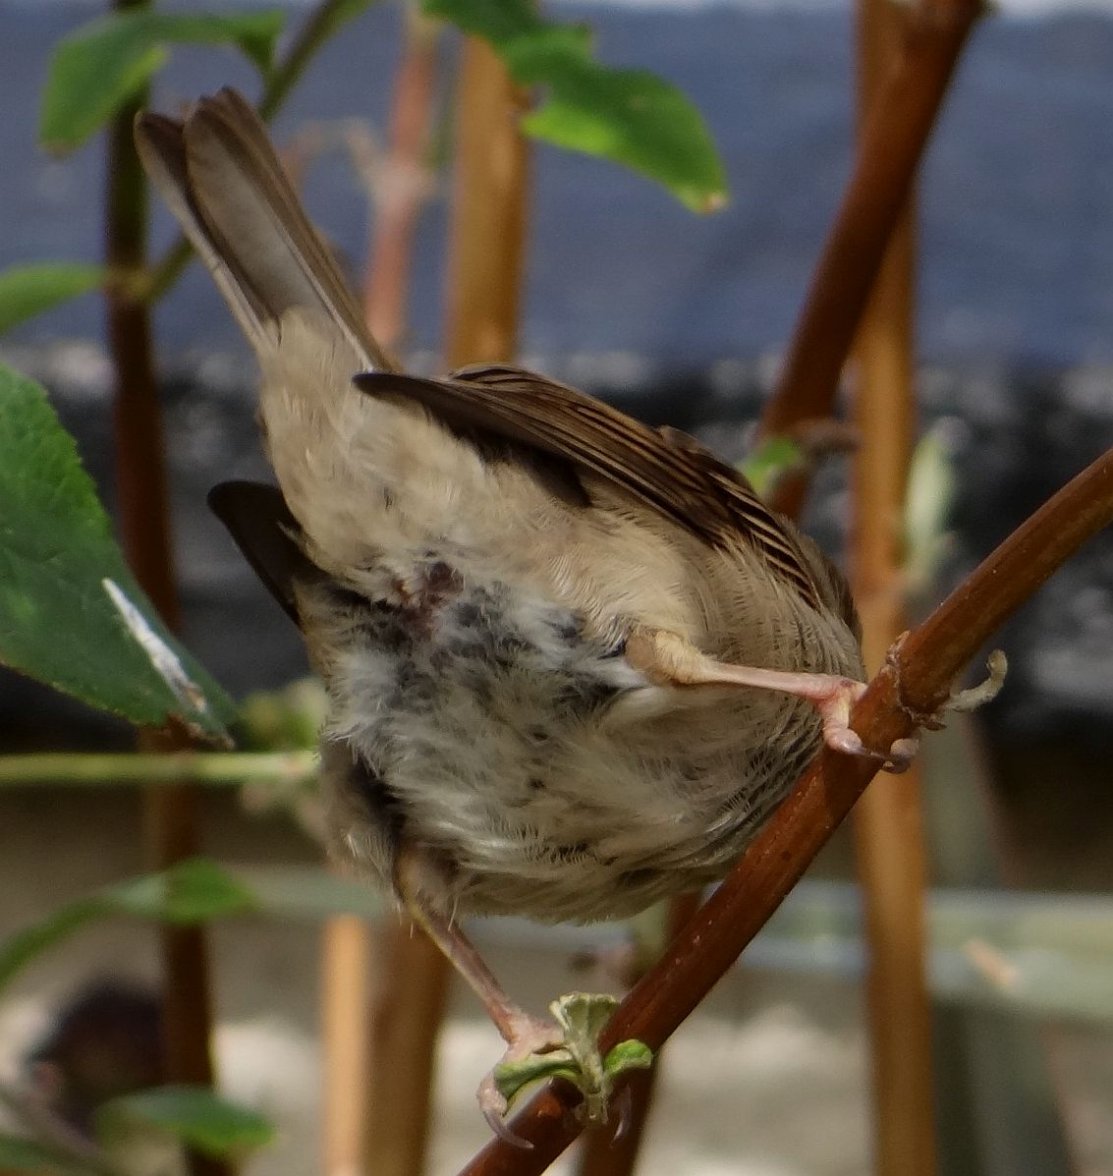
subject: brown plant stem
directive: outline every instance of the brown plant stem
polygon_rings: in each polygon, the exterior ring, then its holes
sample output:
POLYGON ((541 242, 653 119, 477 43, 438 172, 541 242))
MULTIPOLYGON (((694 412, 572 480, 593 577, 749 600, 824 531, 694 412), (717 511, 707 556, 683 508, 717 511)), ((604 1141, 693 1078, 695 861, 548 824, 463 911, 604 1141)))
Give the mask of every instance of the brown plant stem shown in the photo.
MULTIPOLYGON (((604 1052, 622 1039, 637 1038, 656 1051, 688 1016, 767 921, 865 789, 876 770, 876 763, 824 751, 810 766, 792 792, 719 887, 667 949, 661 961, 629 992, 599 1042, 604 1052)), ((1071 481, 1005 541, 924 621, 898 645, 853 711, 852 724, 869 746, 884 747, 914 731, 916 720, 932 716, 949 697, 954 679, 992 633, 1081 545, 1113 521, 1113 449, 1071 481)), ((513 1133, 533 1145, 528 1152, 494 1139, 461 1170, 461 1176, 529 1176, 543 1171, 580 1132, 573 1113, 578 1095, 568 1087, 554 1083, 542 1090, 510 1124, 513 1133)))
POLYGON ((525 251, 529 156, 527 142, 517 129, 517 117, 525 102, 495 52, 484 42, 467 37, 462 54, 457 121, 455 191, 452 213, 445 351, 448 366, 510 360, 516 352, 520 297, 525 251))
MULTIPOLYGON (((782 433, 798 422, 830 416, 841 372, 891 235, 910 192, 913 179, 966 39, 985 8, 981 0, 923 0, 906 15, 899 53, 876 87, 876 96, 861 132, 853 170, 810 286, 778 383, 762 418, 762 431, 766 436, 782 433)), ((802 479, 787 479, 777 498, 777 508, 796 514, 802 499, 802 479)))
POLYGON ((424 1171, 429 1139, 429 1119, 435 1087, 435 1048, 447 1001, 451 971, 437 946, 405 917, 390 917, 380 920, 374 928, 370 978, 370 1081, 367 1104, 368 1146, 365 1171, 371 1176, 419 1176, 424 1171))
MULTIPOLYGON (((854 808, 853 823, 858 871, 862 883, 868 964, 866 988, 870 1041, 875 1172, 882 1176, 931 1176, 936 1172, 931 1008, 926 971, 925 894, 927 867, 919 762, 915 762, 896 788, 877 778, 854 808)), ((863 626, 863 650, 867 667, 880 666, 887 650, 907 625, 900 579, 904 561, 902 519, 915 426, 913 342, 915 253, 915 216, 911 198, 895 227, 855 343, 854 414, 861 440, 854 459, 853 584, 863 626)), ((859 0, 859 122, 865 125, 881 81, 900 44, 907 13, 887 0, 859 0)))
MULTIPOLYGON (((164 440, 153 354, 149 309, 122 285, 106 288, 107 332, 115 379, 114 399, 118 511, 124 548, 138 580, 168 625, 176 628, 180 619, 173 564, 164 440)), ((199 927, 165 927, 160 932, 163 972, 163 1026, 168 1081, 209 1086, 214 1079, 210 1050, 212 1016, 205 934, 199 927)), ((108 130, 106 214, 106 262, 110 271, 140 273, 146 264, 147 188, 131 135, 134 117, 147 98, 145 91, 118 113, 108 130)), ((145 793, 144 820, 152 866, 161 870, 198 851, 197 790, 184 784, 145 793)), ((180 732, 140 731, 140 750, 179 750, 188 745, 180 732)), ((193 1150, 186 1154, 192 1176, 220 1176, 228 1170, 225 1165, 193 1150)), ((147 0, 113 0, 116 12, 145 7, 147 0)))
MULTIPOLYGON (((651 1069, 633 1072, 628 1081, 625 1107, 622 1111, 621 1123, 614 1136, 602 1130, 591 1133, 585 1138, 578 1168, 578 1176, 630 1176, 635 1171, 644 1141, 657 1085, 663 1064, 663 1054, 659 1051, 651 1069)), ((680 895, 669 902, 666 918, 665 943, 671 943, 699 908, 701 895, 697 892, 680 895)))
POLYGON ((327 919, 322 930, 321 957, 321 1026, 323 1063, 322 1118, 323 1166, 325 1176, 353 1176, 366 1170, 366 1160, 370 1018, 369 967, 371 952, 371 937, 367 921, 355 915, 335 915, 327 919))
POLYGON ((373 184, 375 222, 369 252, 364 293, 365 314, 372 334, 384 349, 391 352, 400 344, 406 327, 414 237, 423 207, 433 187, 428 160, 437 76, 439 25, 414 9, 406 8, 407 32, 406 47, 395 82, 388 154, 373 184))

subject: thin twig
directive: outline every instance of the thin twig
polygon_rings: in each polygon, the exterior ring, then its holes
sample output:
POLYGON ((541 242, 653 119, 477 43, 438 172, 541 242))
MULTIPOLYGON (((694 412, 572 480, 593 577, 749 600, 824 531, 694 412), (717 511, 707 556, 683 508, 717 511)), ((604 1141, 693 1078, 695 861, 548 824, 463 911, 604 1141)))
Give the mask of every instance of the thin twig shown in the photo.
POLYGON ((319 765, 316 751, 216 753, 178 751, 164 754, 124 753, 36 753, 0 756, 0 788, 46 785, 89 787, 181 784, 187 783, 218 787, 273 781, 292 786, 315 779, 319 765))
MULTIPOLYGON (((164 438, 155 371, 149 306, 122 284, 106 288, 107 331, 115 378, 114 398, 118 511, 124 548, 137 579, 168 625, 177 628, 180 617, 172 554, 164 438)), ((163 1027, 167 1077, 169 1081, 210 1086, 214 1083, 211 1053, 212 1013, 205 934, 200 927, 161 927, 160 932, 163 975, 163 1027)), ((148 188, 133 141, 133 120, 148 98, 146 87, 113 118, 108 135, 105 259, 110 271, 142 273, 147 263, 148 188)), ((144 815, 150 856, 155 869, 164 869, 198 852, 197 794, 191 787, 177 784, 144 795, 144 815)), ((145 750, 179 750, 186 744, 183 733, 139 732, 139 746, 145 750)), ((226 1176, 227 1165, 192 1149, 185 1154, 191 1176, 226 1176)), ((117 12, 147 7, 150 0, 112 0, 117 12)))
POLYGON ((423 209, 434 190, 434 176, 428 164, 436 87, 440 24, 407 7, 406 50, 396 78, 389 139, 389 152, 383 159, 371 158, 363 169, 375 219, 368 257, 364 288, 365 315, 372 334, 385 350, 392 353, 401 345, 406 326, 415 235, 423 209))
MULTIPOLYGON (((762 430, 767 436, 782 433, 798 422, 831 415, 840 374, 892 233, 902 210, 962 48, 985 7, 980 0, 925 0, 908 14, 901 52, 881 84, 861 135, 853 171, 817 267, 776 388, 763 416, 762 430)), ((790 480, 778 507, 790 511, 801 499, 799 481, 790 480)))
MULTIPOLYGON (((774 912, 853 805, 877 770, 876 763, 823 751, 721 885, 669 947, 659 964, 630 992, 607 1027, 599 1044, 604 1052, 623 1039, 636 1038, 657 1050, 690 1014, 774 912)), ((852 724, 869 746, 886 747, 912 733, 915 719, 935 714, 950 696, 953 680, 995 630, 1080 546, 1113 521, 1113 449, 1068 484, 1004 542, 894 652, 854 710, 852 724)), ((527 1176, 544 1171, 580 1132, 573 1115, 578 1095, 568 1087, 556 1083, 542 1090, 509 1125, 513 1133, 533 1146, 528 1152, 494 1139, 461 1170, 461 1176, 527 1176)))

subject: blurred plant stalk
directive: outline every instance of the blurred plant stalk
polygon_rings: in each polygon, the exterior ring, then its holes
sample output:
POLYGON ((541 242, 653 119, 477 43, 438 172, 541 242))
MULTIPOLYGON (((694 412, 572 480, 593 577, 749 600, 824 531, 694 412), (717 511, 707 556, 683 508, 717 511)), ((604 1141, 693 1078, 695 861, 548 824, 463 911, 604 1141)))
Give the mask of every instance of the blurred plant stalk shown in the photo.
MULTIPOLYGON (((858 873, 862 883, 867 947, 866 989, 871 1063, 873 1124, 873 1169, 877 1176, 934 1176, 936 1170, 931 1005, 927 987, 924 905, 927 869, 919 761, 899 779, 877 778, 854 807, 853 826, 858 873)), ((894 230, 854 345, 854 417, 862 440, 853 462, 855 516, 852 552, 852 582, 863 626, 863 651, 868 672, 876 672, 891 645, 907 627, 901 578, 904 564, 903 519, 916 422, 914 378, 915 254, 915 192, 911 191, 894 230)), ((859 85, 858 112, 860 136, 906 31, 906 12, 884 0, 858 0, 859 85)))
MULTIPOLYGON (((180 616, 172 549, 164 435, 155 369, 150 307, 122 283, 106 288, 107 332, 115 384, 116 477, 123 548, 141 585, 171 629, 179 628, 180 616)), ((206 938, 203 928, 163 925, 159 930, 162 960, 163 1044, 168 1082, 211 1087, 215 1081, 211 1050, 213 1012, 206 938)), ((135 116, 147 103, 149 92, 144 86, 113 120, 108 132, 105 262, 110 271, 141 274, 147 267, 148 188, 135 151, 132 128, 135 116)), ((197 853, 199 846, 199 793, 193 785, 179 784, 146 792, 142 798, 147 852, 152 869, 165 869, 197 853)), ((140 731, 138 744, 143 751, 179 751, 190 745, 183 731, 140 731)), ((230 1170, 224 1162, 191 1149, 185 1154, 191 1176, 222 1176, 230 1170)), ((113 0, 112 11, 123 12, 148 8, 147 0, 113 0)))

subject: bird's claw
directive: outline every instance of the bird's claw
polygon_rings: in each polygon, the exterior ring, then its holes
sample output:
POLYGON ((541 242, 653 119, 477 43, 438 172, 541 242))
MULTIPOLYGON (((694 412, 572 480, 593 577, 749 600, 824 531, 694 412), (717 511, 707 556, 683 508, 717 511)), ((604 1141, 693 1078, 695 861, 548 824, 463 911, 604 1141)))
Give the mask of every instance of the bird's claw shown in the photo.
POLYGON ((907 633, 903 633, 887 652, 886 661, 896 678, 901 709, 916 726, 935 731, 945 726, 941 717, 948 712, 968 713, 996 698, 1004 684, 1008 669, 1007 657, 1002 650, 992 650, 987 659, 987 678, 976 686, 951 692, 950 696, 936 712, 928 713, 917 710, 906 701, 900 688, 900 651, 907 633))
POLYGON ((1008 669, 1007 657, 1001 649, 992 650, 987 659, 987 677, 978 685, 952 693, 944 709, 962 713, 971 711, 993 700, 1000 692, 1004 684, 1008 669))
POLYGON ((630 1070, 650 1067, 653 1053, 642 1043, 632 1040, 621 1042, 602 1057, 598 1045, 599 1035, 619 1002, 612 996, 575 993, 560 997, 550 1005, 555 1024, 531 1021, 509 1046, 503 1058, 481 1084, 478 1093, 480 1108, 495 1134, 510 1145, 529 1150, 533 1145, 512 1132, 504 1119, 510 1103, 525 1086, 542 1079, 561 1078, 575 1086, 584 1097, 578 1113, 586 1126, 604 1125, 608 1120, 608 1103, 616 1078, 630 1070))
MULTIPOLYGON (((865 684, 847 679, 833 687, 826 695, 814 700, 823 718, 824 740, 827 746, 844 754, 883 760, 883 770, 896 774, 905 771, 919 752, 919 739, 915 736, 895 740, 886 753, 865 747, 859 735, 848 726, 850 710, 867 688, 865 684)), ((1002 688, 1007 672, 1007 658, 1001 650, 994 650, 987 659, 988 677, 975 687, 953 692, 940 709, 933 713, 923 713, 912 708, 902 698, 900 707, 917 728, 936 730, 943 726, 942 716, 948 711, 969 712, 994 699, 1002 688)), ((904 639, 903 634, 888 651, 887 662, 897 676, 899 686, 899 652, 904 639)))
POLYGON ((849 725, 850 710, 867 689, 867 684, 848 679, 833 679, 827 693, 813 700, 823 720, 823 735, 826 746, 839 753, 857 757, 880 760, 884 770, 896 774, 906 770, 918 752, 919 742, 914 738, 895 740, 887 752, 878 751, 866 746, 860 736, 849 725))

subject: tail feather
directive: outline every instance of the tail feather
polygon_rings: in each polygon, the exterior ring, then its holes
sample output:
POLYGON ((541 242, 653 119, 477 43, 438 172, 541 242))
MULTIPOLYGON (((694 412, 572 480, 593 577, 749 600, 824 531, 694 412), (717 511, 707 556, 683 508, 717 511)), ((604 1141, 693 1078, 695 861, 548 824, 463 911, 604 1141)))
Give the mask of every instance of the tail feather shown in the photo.
POLYGON ((368 333, 359 308, 331 254, 304 213, 255 111, 237 92, 227 89, 200 101, 183 122, 148 113, 138 116, 135 133, 138 151, 146 169, 204 261, 249 340, 259 350, 274 338, 274 327, 289 309, 318 309, 333 322, 369 368, 389 371, 395 368, 368 333))

